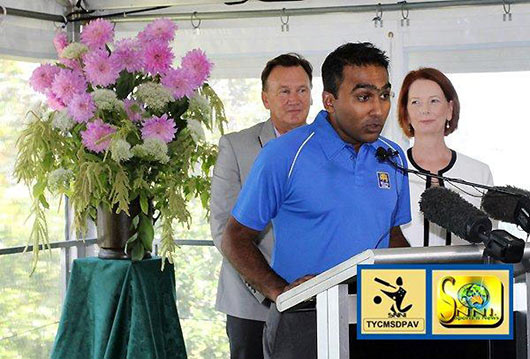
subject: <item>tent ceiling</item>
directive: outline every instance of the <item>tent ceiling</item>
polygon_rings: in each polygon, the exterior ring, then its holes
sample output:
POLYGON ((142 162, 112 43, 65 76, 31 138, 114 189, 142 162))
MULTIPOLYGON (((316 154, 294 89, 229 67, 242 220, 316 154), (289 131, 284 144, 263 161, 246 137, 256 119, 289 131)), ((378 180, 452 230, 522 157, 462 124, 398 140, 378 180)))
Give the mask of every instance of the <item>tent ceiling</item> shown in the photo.
MULTIPOLYGON (((163 16, 176 20, 187 20, 196 15, 203 20, 277 17, 285 11, 285 16, 314 15, 320 15, 334 13, 373 13, 377 16, 394 12, 412 11, 426 9, 474 7, 491 6, 503 6, 503 0, 425 0, 402 2, 395 0, 287 0, 283 1, 269 0, 250 0, 241 4, 227 5, 225 1, 238 2, 234 0, 141 0, 137 1, 129 0, 83 0, 84 8, 92 11, 87 15, 82 15, 81 19, 90 19, 101 16, 111 16, 114 22, 145 22, 163 16)), ((511 5, 530 3, 530 0, 510 0, 511 5)))

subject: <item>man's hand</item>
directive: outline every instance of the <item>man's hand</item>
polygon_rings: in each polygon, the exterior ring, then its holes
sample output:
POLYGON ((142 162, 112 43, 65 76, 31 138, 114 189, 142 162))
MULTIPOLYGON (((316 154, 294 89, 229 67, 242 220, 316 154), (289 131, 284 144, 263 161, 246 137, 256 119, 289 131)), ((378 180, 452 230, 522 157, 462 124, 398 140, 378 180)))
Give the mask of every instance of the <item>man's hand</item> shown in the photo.
POLYGON ((282 292, 282 293, 287 291, 305 282, 310 279, 314 278, 316 276, 314 275, 306 275, 302 277, 297 279, 293 282, 285 287, 284 288, 282 292))

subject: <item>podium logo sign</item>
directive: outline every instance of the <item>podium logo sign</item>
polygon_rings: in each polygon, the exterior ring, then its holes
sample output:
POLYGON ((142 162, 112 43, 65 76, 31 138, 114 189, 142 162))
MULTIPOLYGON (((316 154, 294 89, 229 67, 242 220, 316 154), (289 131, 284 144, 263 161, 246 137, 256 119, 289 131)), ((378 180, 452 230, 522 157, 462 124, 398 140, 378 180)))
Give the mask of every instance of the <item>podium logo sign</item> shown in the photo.
POLYGON ((426 316, 425 293, 426 271, 422 269, 406 269, 398 271, 383 269, 363 269, 361 283, 362 301, 362 333, 371 334, 405 334, 410 333, 421 334, 426 332, 425 320, 426 316))
POLYGON ((449 335, 474 333, 489 334, 509 334, 509 327, 507 320, 510 315, 509 306, 509 297, 510 277, 506 271, 441 271, 435 270, 432 275, 433 285, 433 334, 449 335))
POLYGON ((512 304, 513 290, 512 286, 513 276, 512 266, 503 264, 487 265, 359 265, 357 280, 357 339, 513 339, 512 304))

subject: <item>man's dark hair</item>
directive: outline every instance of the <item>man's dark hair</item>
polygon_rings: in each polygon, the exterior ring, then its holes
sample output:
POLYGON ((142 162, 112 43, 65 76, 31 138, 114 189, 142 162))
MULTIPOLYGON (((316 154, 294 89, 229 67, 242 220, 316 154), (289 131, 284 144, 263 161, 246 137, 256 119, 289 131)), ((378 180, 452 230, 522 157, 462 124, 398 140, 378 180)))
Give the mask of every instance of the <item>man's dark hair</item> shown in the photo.
POLYGON ((371 43, 367 42, 360 43, 347 43, 339 47, 327 56, 322 66, 323 90, 330 93, 337 99, 338 90, 343 80, 343 70, 345 66, 367 66, 371 65, 380 66, 388 70, 389 60, 384 51, 377 48, 371 43))
POLYGON ((302 56, 296 53, 286 53, 278 56, 268 61, 261 75, 262 89, 264 91, 266 91, 266 84, 269 76, 273 69, 278 66, 289 67, 293 67, 298 66, 302 67, 307 74, 309 78, 310 84, 312 84, 312 73, 313 69, 311 64, 302 56))

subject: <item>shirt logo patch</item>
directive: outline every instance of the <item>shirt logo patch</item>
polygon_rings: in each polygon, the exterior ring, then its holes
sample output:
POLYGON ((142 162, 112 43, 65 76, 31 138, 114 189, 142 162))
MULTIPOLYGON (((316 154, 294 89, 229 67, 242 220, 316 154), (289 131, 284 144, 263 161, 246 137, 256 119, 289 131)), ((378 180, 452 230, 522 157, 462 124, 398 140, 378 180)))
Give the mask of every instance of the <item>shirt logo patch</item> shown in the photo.
POLYGON ((389 174, 386 172, 377 172, 378 182, 379 188, 386 189, 390 189, 391 187, 390 183, 389 174))

